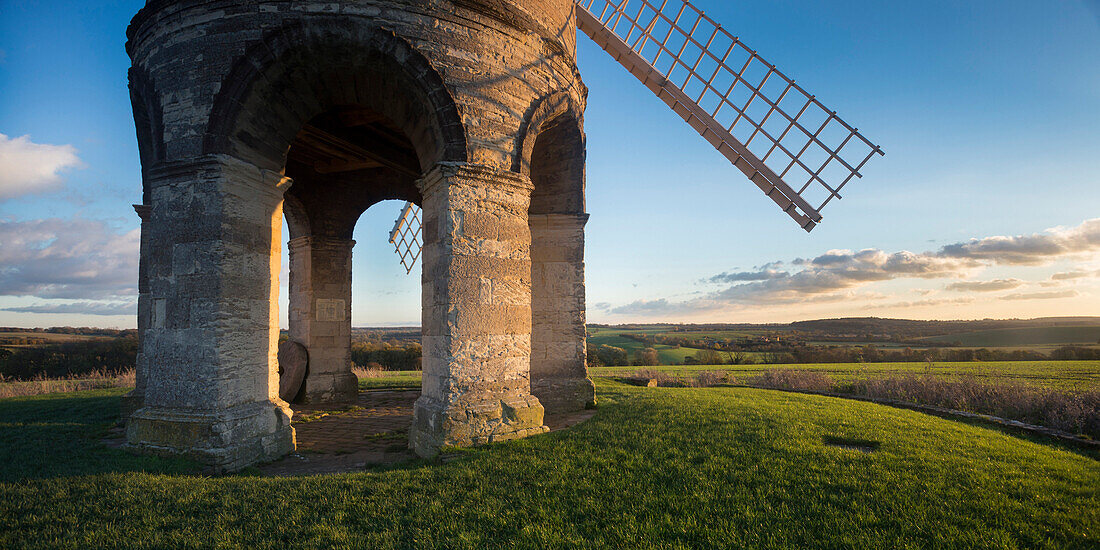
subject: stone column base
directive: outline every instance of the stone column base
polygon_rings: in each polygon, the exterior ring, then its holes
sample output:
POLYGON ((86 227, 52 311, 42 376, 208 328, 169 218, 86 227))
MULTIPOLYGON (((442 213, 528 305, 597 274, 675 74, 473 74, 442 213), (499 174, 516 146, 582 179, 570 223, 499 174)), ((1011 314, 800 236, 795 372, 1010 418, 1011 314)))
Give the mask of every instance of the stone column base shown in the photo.
POLYGON ((183 410, 146 407, 132 413, 127 426, 127 447, 142 452, 188 456, 213 467, 217 472, 233 472, 255 463, 269 461, 279 458, 295 449, 295 435, 291 423, 291 411, 285 403, 268 401, 243 405, 221 411, 206 413, 183 410))
POLYGON ((338 405, 353 404, 357 401, 358 393, 358 379, 352 372, 342 372, 338 373, 327 373, 309 374, 303 384, 303 388, 299 396, 298 402, 311 405, 338 405))
POLYGON ((488 401, 480 404, 447 406, 439 401, 422 395, 415 404, 413 421, 410 430, 410 445, 420 457, 431 457, 437 455, 441 447, 450 446, 460 447, 516 439, 550 431, 543 423, 544 410, 538 399, 530 396, 501 401, 488 401))
POLYGON ((547 378, 532 381, 531 393, 537 397, 544 407, 547 414, 555 414, 572 412, 595 407, 595 393, 594 384, 590 378, 547 378))

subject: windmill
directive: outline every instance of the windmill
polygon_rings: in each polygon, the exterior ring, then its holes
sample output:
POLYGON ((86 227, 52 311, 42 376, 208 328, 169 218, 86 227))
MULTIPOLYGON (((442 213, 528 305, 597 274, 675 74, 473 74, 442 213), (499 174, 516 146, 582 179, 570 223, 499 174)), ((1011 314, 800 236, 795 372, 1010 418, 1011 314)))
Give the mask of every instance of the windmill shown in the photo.
MULTIPOLYGON (((884 152, 813 96, 687 0, 577 0, 576 25, 675 112, 808 233, 822 220, 821 212, 853 178, 862 177, 860 171, 873 156, 884 152)), ((389 236, 404 266, 410 273, 420 251, 420 208, 406 202, 389 236)))

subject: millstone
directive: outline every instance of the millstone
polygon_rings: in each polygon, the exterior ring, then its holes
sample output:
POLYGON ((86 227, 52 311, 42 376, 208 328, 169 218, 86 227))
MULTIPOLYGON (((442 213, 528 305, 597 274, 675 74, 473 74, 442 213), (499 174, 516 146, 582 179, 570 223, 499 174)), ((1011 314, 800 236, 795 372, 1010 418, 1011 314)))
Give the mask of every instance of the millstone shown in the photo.
POLYGON ((280 397, 289 403, 297 394, 301 387, 308 369, 308 351, 302 344, 291 341, 285 341, 279 344, 278 353, 278 359, 280 379, 279 390, 280 397))

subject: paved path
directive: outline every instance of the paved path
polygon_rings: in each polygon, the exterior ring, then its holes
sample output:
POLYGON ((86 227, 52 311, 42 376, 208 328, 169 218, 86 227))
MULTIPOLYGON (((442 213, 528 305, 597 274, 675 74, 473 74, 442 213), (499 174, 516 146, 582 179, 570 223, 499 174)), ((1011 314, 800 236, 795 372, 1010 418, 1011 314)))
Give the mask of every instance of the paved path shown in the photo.
MULTIPOLYGON (((297 450, 285 458, 259 467, 264 474, 276 476, 326 474, 359 471, 370 465, 407 461, 416 457, 408 448, 408 430, 411 423, 414 403, 420 394, 420 390, 372 390, 360 392, 355 406, 334 409, 327 407, 312 407, 293 405, 293 424, 296 434, 297 450)), ((553 430, 567 428, 592 417, 595 411, 589 410, 565 415, 548 416, 545 423, 553 430)))

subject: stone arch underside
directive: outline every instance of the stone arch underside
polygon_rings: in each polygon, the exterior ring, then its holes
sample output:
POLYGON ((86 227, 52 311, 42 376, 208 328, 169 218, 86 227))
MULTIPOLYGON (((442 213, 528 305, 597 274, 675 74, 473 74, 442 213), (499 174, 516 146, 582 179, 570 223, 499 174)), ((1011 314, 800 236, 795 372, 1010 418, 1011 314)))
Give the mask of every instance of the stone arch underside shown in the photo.
POLYGON ((464 162, 467 156, 466 137, 458 109, 442 78, 423 55, 394 33, 377 25, 313 16, 268 33, 259 44, 251 46, 223 82, 212 109, 204 141, 204 153, 230 155, 267 170, 282 171, 286 165, 289 146, 306 123, 317 116, 344 106, 360 106, 395 122, 412 143, 423 172, 440 161, 464 162))

